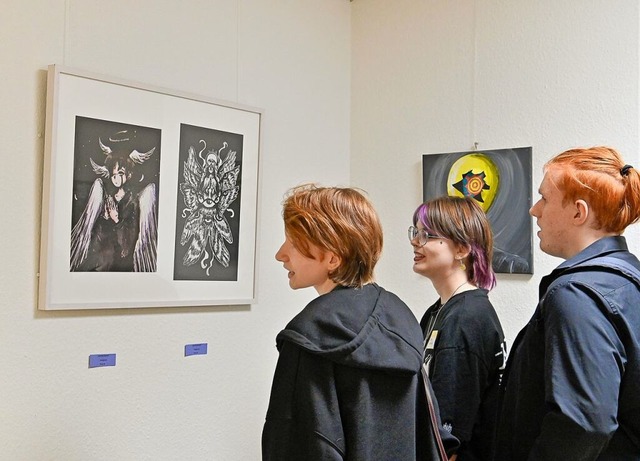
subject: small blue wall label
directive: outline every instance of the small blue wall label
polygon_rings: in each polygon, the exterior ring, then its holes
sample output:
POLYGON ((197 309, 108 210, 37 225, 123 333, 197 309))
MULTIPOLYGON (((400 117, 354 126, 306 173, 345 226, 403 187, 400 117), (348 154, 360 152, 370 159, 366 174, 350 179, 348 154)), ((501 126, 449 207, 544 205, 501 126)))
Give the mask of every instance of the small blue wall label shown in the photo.
POLYGON ((198 344, 189 344, 185 345, 185 356, 198 355, 206 355, 207 353, 207 348, 208 344, 206 343, 202 343, 198 344))
POLYGON ((94 354, 89 356, 89 368, 101 367, 112 366, 116 366, 116 354, 94 354))

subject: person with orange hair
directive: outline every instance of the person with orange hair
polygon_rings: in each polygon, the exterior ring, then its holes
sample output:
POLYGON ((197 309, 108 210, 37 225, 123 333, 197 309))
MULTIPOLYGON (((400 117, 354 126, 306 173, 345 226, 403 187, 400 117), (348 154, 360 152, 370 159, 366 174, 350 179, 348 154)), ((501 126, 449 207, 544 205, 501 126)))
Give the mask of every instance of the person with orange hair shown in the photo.
POLYGON ((540 229, 538 233, 541 251, 566 260, 540 281, 539 303, 531 320, 518 335, 512 347, 501 386, 502 404, 498 429, 496 461, 553 460, 640 460, 640 262, 628 249, 623 231, 640 218, 640 173, 632 166, 625 163, 618 152, 607 146, 564 151, 546 163, 539 191, 541 198, 530 210, 540 229))
POLYGON ((376 212, 364 195, 356 189, 305 185, 290 190, 282 206, 286 239, 275 255, 288 273, 289 285, 294 289, 314 287, 319 296, 308 304, 276 337, 279 353, 262 438, 262 457, 264 461, 389 461, 436 460, 429 450, 427 432, 436 427, 450 453, 457 447, 457 440, 428 418, 427 405, 421 371, 422 363, 422 332, 415 316, 399 298, 373 282, 373 270, 381 254, 383 241, 382 229, 376 212))

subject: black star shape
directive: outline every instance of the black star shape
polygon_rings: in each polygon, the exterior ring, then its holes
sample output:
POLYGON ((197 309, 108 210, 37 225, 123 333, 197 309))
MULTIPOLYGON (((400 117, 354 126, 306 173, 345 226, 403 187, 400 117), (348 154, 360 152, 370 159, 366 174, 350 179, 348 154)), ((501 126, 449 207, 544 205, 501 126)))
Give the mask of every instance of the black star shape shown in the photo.
POLYGON ((484 203, 482 196, 482 190, 490 190, 490 187, 485 181, 486 174, 482 171, 475 175, 471 169, 468 172, 463 174, 461 180, 451 185, 465 196, 469 196, 478 201, 484 203))

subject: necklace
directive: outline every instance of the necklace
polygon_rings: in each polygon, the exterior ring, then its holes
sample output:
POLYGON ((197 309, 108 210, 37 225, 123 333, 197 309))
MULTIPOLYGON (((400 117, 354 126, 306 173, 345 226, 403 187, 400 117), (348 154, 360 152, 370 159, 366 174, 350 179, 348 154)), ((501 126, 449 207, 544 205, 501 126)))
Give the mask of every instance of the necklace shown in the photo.
POLYGON ((442 303, 442 300, 440 300, 440 306, 432 320, 432 322, 429 322, 429 326, 428 330, 430 334, 437 321, 438 317, 445 307, 448 302, 463 286, 467 284, 467 280, 457 287, 456 288, 449 297, 446 302, 442 303))
MULTIPOLYGON (((465 285, 469 282, 465 281, 457 287, 451 294, 447 300, 447 302, 465 285)), ((442 305, 446 304, 446 302, 442 305)))
POLYGON ((441 298, 439 301, 440 305, 433 316, 432 315, 427 324, 425 331, 423 347, 424 347, 423 362, 427 369, 428 375, 430 371, 429 364, 433 354, 433 350, 437 333, 433 334, 439 316, 446 306, 448 302, 462 287, 469 282, 465 281, 454 290, 445 303, 442 303, 441 298))
POLYGON ((467 280, 457 287, 456 288, 449 297, 446 302, 442 303, 442 300, 440 300, 440 306, 436 312, 434 317, 428 328, 429 334, 432 331, 434 326, 437 321, 438 317, 445 307, 448 302, 463 286, 467 284, 467 280))

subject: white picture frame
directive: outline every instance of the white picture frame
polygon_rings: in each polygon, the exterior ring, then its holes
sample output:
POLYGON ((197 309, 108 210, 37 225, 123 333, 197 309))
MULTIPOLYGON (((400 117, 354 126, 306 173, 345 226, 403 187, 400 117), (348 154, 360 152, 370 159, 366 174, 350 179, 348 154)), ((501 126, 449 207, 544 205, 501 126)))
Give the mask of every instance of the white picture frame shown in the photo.
POLYGON ((38 310, 53 310, 245 305, 255 303, 256 237, 262 110, 54 65, 49 66, 48 72, 38 310))

